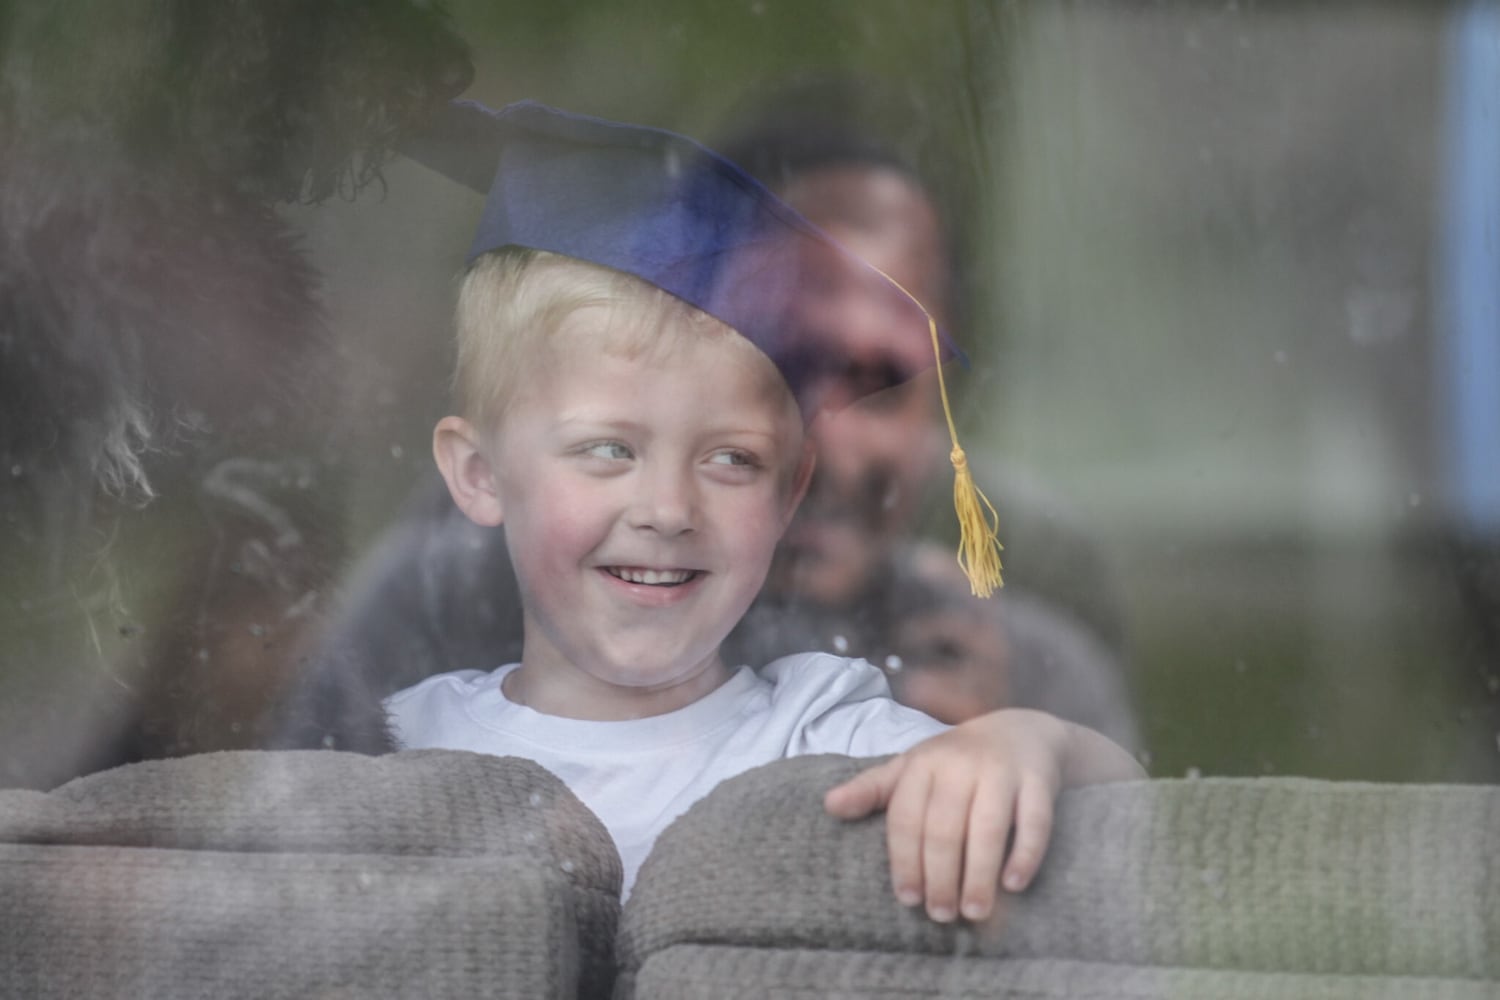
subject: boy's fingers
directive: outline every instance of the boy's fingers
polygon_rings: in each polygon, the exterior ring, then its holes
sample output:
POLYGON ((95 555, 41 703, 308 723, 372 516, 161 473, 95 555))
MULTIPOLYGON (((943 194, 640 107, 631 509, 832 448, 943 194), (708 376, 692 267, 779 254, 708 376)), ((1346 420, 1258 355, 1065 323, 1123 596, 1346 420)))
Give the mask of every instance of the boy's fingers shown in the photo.
POLYGON ((891 795, 887 808, 886 829, 892 887, 902 905, 913 906, 922 902, 925 891, 922 864, 922 844, 926 811, 932 786, 932 775, 928 767, 906 768, 891 795))
POLYGON ((850 780, 826 792, 824 803, 825 810, 834 817, 846 820, 860 819, 886 807, 905 764, 905 758, 899 756, 861 772, 850 780))
POLYGON ((962 914, 967 920, 976 921, 987 919, 992 911, 1013 815, 1015 793, 1013 785, 1006 783, 984 783, 977 789, 970 814, 965 855, 962 900, 962 914))
POLYGON ((973 780, 948 780, 935 783, 926 806, 921 845, 923 879, 927 911, 930 917, 939 922, 949 922, 958 916, 962 870, 965 866, 965 833, 968 826, 975 788, 973 780))
POLYGON ((1022 784, 1016 807, 1016 835, 1004 871, 1004 886, 1008 891, 1019 892, 1028 886, 1041 865, 1050 837, 1054 815, 1053 790, 1047 787, 1046 782, 1028 781, 1022 784))

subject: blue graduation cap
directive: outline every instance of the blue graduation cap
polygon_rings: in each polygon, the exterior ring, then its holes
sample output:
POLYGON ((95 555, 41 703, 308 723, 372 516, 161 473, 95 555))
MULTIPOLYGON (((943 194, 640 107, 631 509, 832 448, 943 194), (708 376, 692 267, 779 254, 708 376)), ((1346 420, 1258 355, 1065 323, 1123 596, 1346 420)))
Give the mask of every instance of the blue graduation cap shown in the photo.
MULTIPOLYGON (((451 103, 420 135, 407 140, 402 152, 486 195, 485 206, 467 260, 506 246, 550 251, 632 274, 721 320, 756 345, 775 363, 806 413, 816 411, 820 387, 847 365, 816 332, 801 327, 798 304, 814 276, 810 261, 836 261, 846 279, 856 280, 887 304, 895 327, 930 342, 937 362, 960 355, 922 304, 891 278, 844 249, 737 166, 693 140, 673 132, 567 113, 535 102, 517 102, 496 112, 470 100, 451 103)), ((958 480, 955 494, 967 555, 960 554, 978 594, 999 584, 998 543, 994 541, 994 511, 973 485, 949 415, 958 480)))
MULTIPOLYGON (((819 382, 842 371, 845 363, 799 322, 796 305, 813 273, 808 260, 835 261, 871 295, 883 299, 896 326, 925 341, 931 336, 927 310, 891 279, 846 250, 733 163, 687 137, 669 131, 572 114, 534 102, 518 102, 495 112, 473 101, 450 104, 443 119, 406 152, 488 196, 467 260, 505 245, 547 250, 633 274, 721 320, 758 346, 776 364, 806 411, 816 410, 819 382)), ((935 349, 941 359, 962 355, 940 329, 935 349)))

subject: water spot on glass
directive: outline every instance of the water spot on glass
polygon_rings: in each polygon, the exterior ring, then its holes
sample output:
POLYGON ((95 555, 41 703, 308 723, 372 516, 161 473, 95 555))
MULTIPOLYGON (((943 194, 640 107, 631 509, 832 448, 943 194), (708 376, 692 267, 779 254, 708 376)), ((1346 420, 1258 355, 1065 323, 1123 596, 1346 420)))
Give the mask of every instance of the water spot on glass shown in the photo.
POLYGON ((1500 675, 1492 675, 1486 678, 1486 684, 1488 691, 1492 694, 1500 693, 1500 675))
POLYGON ((358 885, 363 889, 367 889, 374 885, 374 877, 370 872, 362 870, 358 873, 357 878, 358 885))
POLYGON ((242 728, 242 723, 238 721, 231 722, 229 727, 231 732, 237 734, 241 732, 242 728))
POLYGON ((1286 350, 1276 350, 1273 354, 1273 360, 1277 365, 1284 366, 1288 363, 1288 356, 1286 350))
POLYGON ((563 860, 559 867, 564 873, 571 874, 575 871, 575 863, 571 860, 563 860))
POLYGON ((532 792, 529 796, 529 804, 534 807, 541 805, 541 795, 537 792, 532 792))
POLYGON ((248 626, 248 630, 251 635, 256 637, 260 637, 264 635, 266 631, 264 626, 260 624, 252 624, 248 626))
POLYGON ((523 843, 530 845, 535 844, 537 838, 535 832, 531 831, 528 831, 523 834, 523 843))
POLYGON ((1202 776, 1201 770, 1195 766, 1191 766, 1186 769, 1185 776, 1188 780, 1199 780, 1202 776))
POLYGON ((1410 508, 1415 508, 1419 507, 1422 501, 1422 497, 1420 493, 1415 491, 1408 494, 1407 503, 1410 508))
POLYGON ((1416 319, 1416 302, 1413 294, 1403 288, 1361 286, 1350 291, 1346 296, 1345 305, 1349 337, 1356 346, 1365 347, 1396 341, 1407 335, 1416 319))
POLYGON ((333 749, 336 741, 332 734, 328 734, 323 737, 321 742, 323 747, 326 749, 333 749))
POLYGON ((885 668, 891 672, 899 672, 903 666, 903 662, 900 656, 893 654, 886 656, 884 662, 885 668))
POLYGON ((763 0, 756 0, 750 4, 750 12, 755 16, 763 16, 766 12, 767 8, 763 0))
POLYGON ((849 642, 846 636, 840 635, 834 635, 832 638, 832 646, 835 652, 839 654, 843 654, 847 652, 849 648, 849 642))
POLYGON ((1245 674, 1248 670, 1248 664, 1242 659, 1236 659, 1234 663, 1234 669, 1237 674, 1245 674))
POLYGON ((311 590, 305 593, 283 613, 283 619, 290 619, 298 618, 312 610, 316 605, 319 591, 311 590))
POLYGON ((13 477, 20 477, 23 472, 23 468, 19 463, 11 466, 10 472, 13 477))
POLYGON ((209 652, 207 648, 199 648, 196 655, 198 660, 201 662, 207 662, 209 659, 209 652))
POLYGON ((404 448, 399 444, 393 444, 390 448, 391 457, 396 460, 400 460, 404 454, 404 448))
POLYGON ((1137 753, 1137 759, 1143 768, 1150 769, 1153 759, 1151 752, 1143 749, 1137 753))

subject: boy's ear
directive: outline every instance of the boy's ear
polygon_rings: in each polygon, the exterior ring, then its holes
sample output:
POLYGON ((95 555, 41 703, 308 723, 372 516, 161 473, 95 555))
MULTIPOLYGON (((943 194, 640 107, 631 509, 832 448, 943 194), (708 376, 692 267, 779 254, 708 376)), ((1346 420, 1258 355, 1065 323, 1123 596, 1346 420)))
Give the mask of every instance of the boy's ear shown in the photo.
POLYGON ((502 524, 503 516, 495 470, 481 445, 481 439, 473 426, 461 417, 448 416, 439 421, 434 430, 433 439, 434 458, 456 505, 474 523, 488 528, 502 524))
POLYGON ((788 495, 782 526, 783 531, 788 527, 797 509, 807 492, 816 464, 816 449, 813 439, 809 436, 804 436, 802 454, 797 465, 788 495))

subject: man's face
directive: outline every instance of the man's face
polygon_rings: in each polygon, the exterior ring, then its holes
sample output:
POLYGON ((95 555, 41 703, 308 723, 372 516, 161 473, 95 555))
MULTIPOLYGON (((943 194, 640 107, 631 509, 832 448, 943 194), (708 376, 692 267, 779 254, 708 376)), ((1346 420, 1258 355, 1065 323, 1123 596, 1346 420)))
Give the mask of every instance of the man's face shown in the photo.
MULTIPOLYGON (((693 702, 724 679, 717 647, 757 594, 797 496, 802 435, 797 409, 770 361, 730 350, 723 338, 688 340, 654 356, 634 357, 565 344, 558 359, 516 397, 493 446, 500 510, 526 610, 523 667, 532 707, 580 718, 619 718, 657 714, 693 702)), ((604 323, 600 309, 581 309, 568 324, 604 323)))
MULTIPOLYGON (((822 402, 829 407, 811 426, 818 462, 812 488, 786 539, 772 583, 825 605, 838 607, 858 599, 892 544, 908 531, 917 512, 924 484, 939 467, 943 450, 938 422, 931 345, 925 336, 913 336, 907 315, 852 274, 833 251, 808 262, 809 278, 798 305, 799 326, 845 363, 823 388, 822 402)), ((788 186, 783 197, 850 251, 895 280, 932 311, 940 323, 945 290, 944 262, 936 215, 926 199, 908 178, 889 168, 839 166, 810 171, 788 186)))

